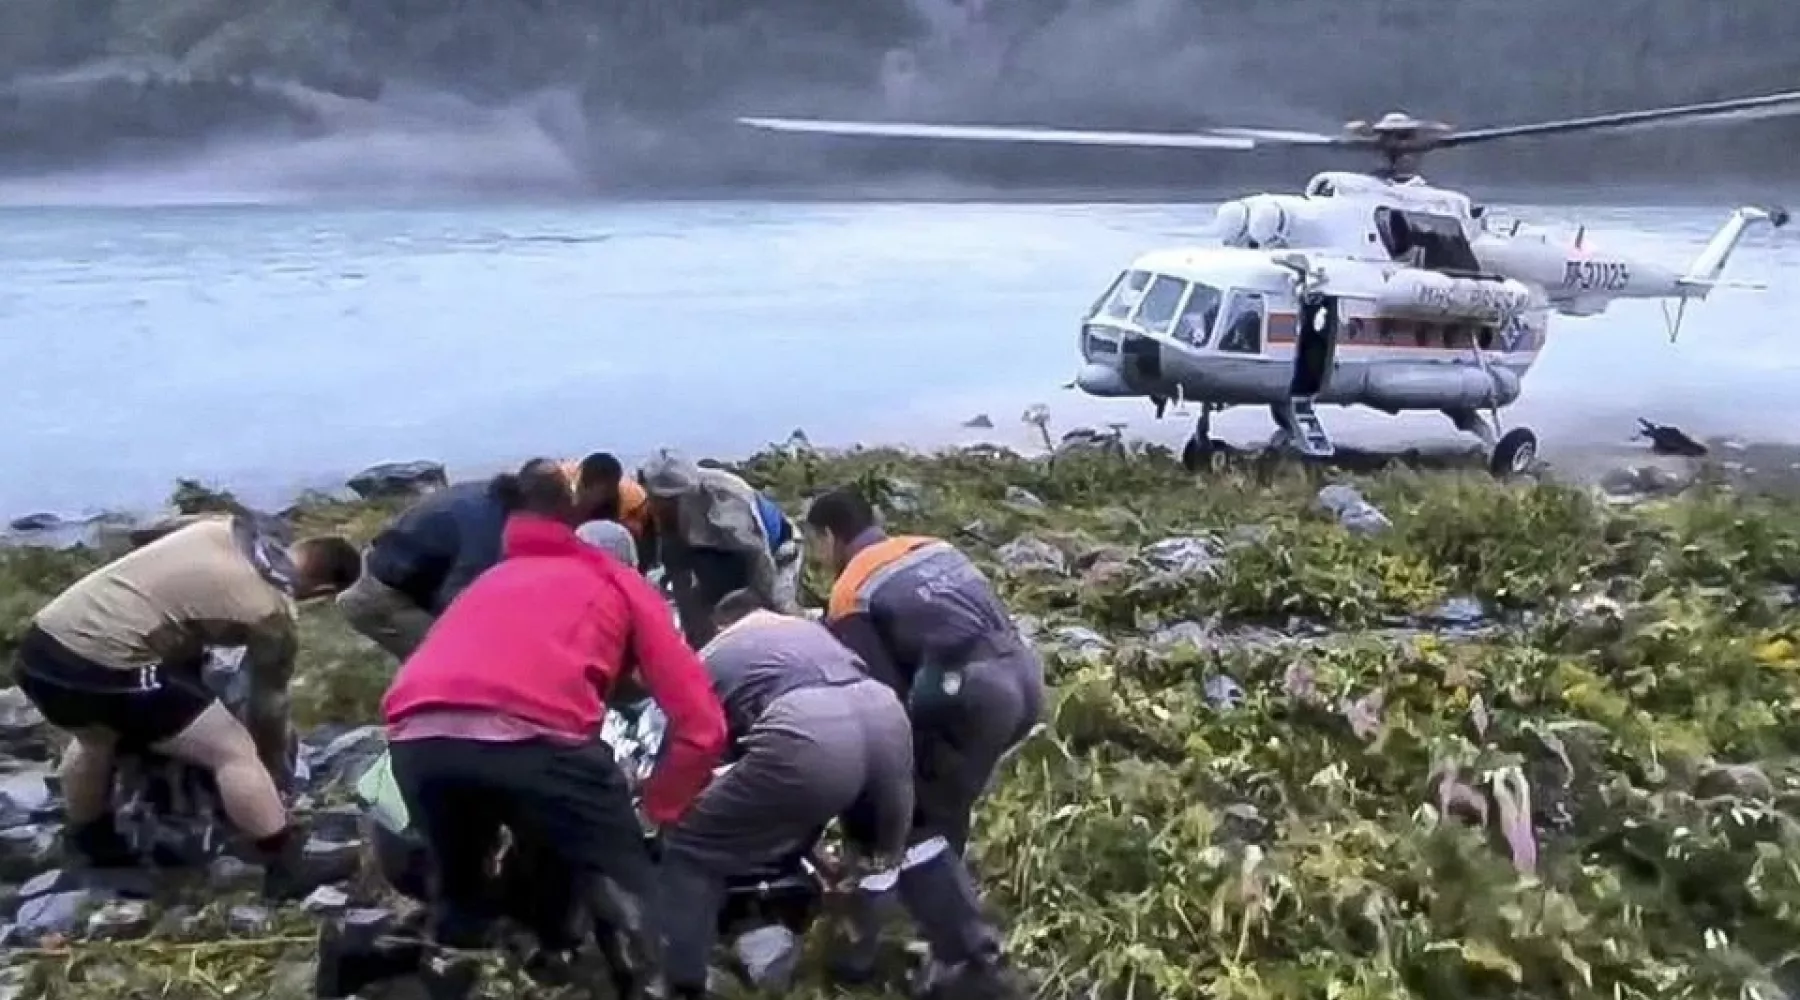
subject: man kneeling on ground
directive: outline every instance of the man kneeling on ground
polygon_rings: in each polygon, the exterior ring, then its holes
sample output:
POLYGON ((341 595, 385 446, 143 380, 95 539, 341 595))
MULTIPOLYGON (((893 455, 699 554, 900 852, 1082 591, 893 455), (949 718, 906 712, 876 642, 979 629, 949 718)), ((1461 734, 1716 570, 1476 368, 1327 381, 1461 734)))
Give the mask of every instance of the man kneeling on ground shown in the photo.
MULTIPOLYGON (((668 719, 667 750, 644 786, 642 813, 658 825, 676 822, 707 781, 725 743, 725 720, 704 668, 676 631, 663 599, 637 571, 579 541, 570 525, 577 515, 566 481, 551 462, 539 460, 493 483, 496 497, 508 511, 501 562, 475 580, 447 610, 404 664, 384 701, 393 771, 409 814, 428 845, 434 872, 433 939, 446 949, 485 948, 495 916, 489 868, 503 828, 512 833, 513 849, 540 859, 562 878, 533 877, 534 884, 562 886, 567 896, 543 901, 537 935, 546 951, 569 949, 567 914, 576 904, 586 909, 613 966, 615 991, 624 1000, 640 995, 655 964, 655 937, 647 925, 656 875, 627 779, 598 735, 616 682, 633 665, 668 719)), ((477 978, 475 965, 440 951, 424 970, 435 1000, 467 996, 477 978)))
POLYGON ((297 651, 295 602, 339 592, 356 581, 361 557, 345 539, 321 536, 286 546, 247 515, 200 519, 86 575, 42 609, 20 643, 16 675, 20 688, 49 722, 74 736, 60 772, 73 851, 97 866, 132 866, 138 859, 117 829, 110 809, 115 755, 148 750, 211 770, 229 819, 254 844, 266 864, 265 893, 277 898, 306 890, 298 867, 304 839, 292 830, 278 788, 291 781, 287 689, 297 651), (248 726, 239 722, 207 689, 200 675, 208 646, 245 646, 243 665, 252 686, 248 726))
MULTIPOLYGON (((890 688, 868 677, 860 660, 819 623, 766 611, 753 593, 738 590, 719 604, 714 617, 720 632, 701 653, 726 712, 735 762, 704 791, 686 816, 663 836, 665 979, 673 998, 706 996, 709 958, 729 879, 791 856, 812 844, 831 821, 840 817, 851 846, 872 858, 897 859, 904 846, 913 810, 911 734, 905 709, 890 688)), ((779 986, 793 970, 789 967, 765 978, 764 986, 779 986)))

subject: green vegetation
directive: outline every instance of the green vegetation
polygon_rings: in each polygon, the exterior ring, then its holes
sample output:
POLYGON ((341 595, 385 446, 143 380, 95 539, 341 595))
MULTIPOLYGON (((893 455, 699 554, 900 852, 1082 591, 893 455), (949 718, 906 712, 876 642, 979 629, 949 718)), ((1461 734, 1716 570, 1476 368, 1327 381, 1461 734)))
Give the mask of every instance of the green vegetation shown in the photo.
MULTIPOLYGON (((995 903, 1009 913, 1013 950, 1054 996, 1263 999, 1775 997, 1800 925, 1800 615, 1789 587, 1800 581, 1800 504, 1703 485, 1672 501, 1613 507, 1559 485, 1500 485, 1478 474, 1393 472, 1349 479, 1393 524, 1372 537, 1348 532, 1314 502, 1320 481, 1299 471, 1225 472, 1197 484, 1163 451, 1096 451, 1039 460, 969 452, 924 459, 881 450, 841 456, 765 452, 740 470, 790 503, 828 485, 857 480, 881 498, 895 527, 953 537, 988 564, 1043 646, 1057 688, 1049 731, 1021 753, 978 821, 976 861, 995 903), (1212 556, 1179 572, 1153 569, 1144 546, 1172 536, 1210 539, 1212 556), (1490 607, 1489 628, 1439 633, 1424 622, 1447 598, 1468 596, 1490 607), (1023 536, 1051 545, 1063 558, 1028 565, 1001 550, 1023 536), (1206 626, 1205 642, 1176 643, 1166 633, 1184 621, 1206 626)), ((305 934, 243 944, 85 944, 29 958, 53 996, 291 997, 305 934), (113 971, 77 987, 82 956, 113 971)), ((325 608, 310 611, 298 709, 305 722, 370 720, 389 668, 325 608)), ((37 602, 93 563, 90 553, 0 552, 0 639, 10 640, 37 602)), ((296 512, 306 529, 340 526, 366 538, 386 511, 314 499, 296 512)))

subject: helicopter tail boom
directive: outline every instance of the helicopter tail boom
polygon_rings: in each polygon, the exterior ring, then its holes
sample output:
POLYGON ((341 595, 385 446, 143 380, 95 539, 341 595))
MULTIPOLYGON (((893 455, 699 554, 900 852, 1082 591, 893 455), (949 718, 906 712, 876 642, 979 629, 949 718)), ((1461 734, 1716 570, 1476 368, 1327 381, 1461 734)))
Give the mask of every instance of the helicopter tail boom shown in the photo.
POLYGON ((1664 302, 1664 316, 1671 343, 1677 342, 1688 304, 1692 301, 1704 301, 1713 289, 1761 289, 1767 287, 1759 283, 1726 281, 1721 278, 1730 257, 1750 227, 1758 223, 1767 223, 1773 228, 1780 228, 1789 221, 1789 212, 1779 207, 1744 206, 1735 210, 1691 263, 1684 274, 1674 281, 1673 309, 1668 302, 1664 302))
POLYGON ((1789 216, 1787 210, 1777 207, 1764 208, 1744 205, 1733 212, 1675 283, 1678 298, 1704 299, 1712 289, 1722 287, 1761 287, 1756 285, 1722 281, 1721 276, 1730 258, 1745 234, 1753 224, 1766 222, 1772 227, 1779 228, 1787 223, 1789 216))

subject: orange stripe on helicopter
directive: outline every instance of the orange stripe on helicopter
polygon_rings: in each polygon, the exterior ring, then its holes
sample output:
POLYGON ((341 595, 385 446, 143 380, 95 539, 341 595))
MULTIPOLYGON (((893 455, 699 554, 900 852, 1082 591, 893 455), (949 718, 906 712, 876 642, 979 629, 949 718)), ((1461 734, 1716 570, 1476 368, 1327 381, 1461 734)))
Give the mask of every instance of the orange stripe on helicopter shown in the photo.
MULTIPOLYGON (((1345 322, 1346 328, 1339 341, 1340 349, 1353 350, 1369 348, 1402 348, 1460 354, 1474 348, 1474 331, 1482 328, 1473 324, 1440 324, 1410 320, 1372 317, 1348 317, 1345 322), (1444 331, 1451 329, 1464 331, 1452 337, 1444 331)), ((1298 317, 1293 313, 1272 312, 1267 316, 1266 345, 1293 345, 1297 343, 1298 317)), ((1485 349, 1505 353, 1528 353, 1542 348, 1541 334, 1528 330, 1525 336, 1509 348, 1497 343, 1485 349)))

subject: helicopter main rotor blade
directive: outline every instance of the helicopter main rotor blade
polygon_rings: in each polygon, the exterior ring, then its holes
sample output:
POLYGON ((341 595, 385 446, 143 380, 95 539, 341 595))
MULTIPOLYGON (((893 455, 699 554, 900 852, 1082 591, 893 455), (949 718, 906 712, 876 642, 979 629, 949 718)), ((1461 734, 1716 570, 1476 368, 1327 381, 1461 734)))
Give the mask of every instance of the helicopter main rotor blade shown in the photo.
POLYGON ((1515 137, 1640 128, 1681 121, 1689 122, 1732 121, 1784 115, 1800 114, 1800 91, 1789 91, 1762 96, 1616 113, 1521 125, 1459 131, 1434 142, 1434 146, 1449 147, 1515 137))
POLYGON ((965 126, 859 121, 839 121, 762 117, 739 117, 739 124, 770 131, 847 136, 1104 146, 1149 148, 1250 150, 1258 145, 1252 137, 1194 133, 1163 133, 1050 129, 992 126, 965 126))
POLYGON ((1207 131, 1222 136, 1248 139, 1259 144, 1339 146, 1363 145, 1367 142, 1359 137, 1336 136, 1312 132, 1287 130, 1251 128, 1214 128, 1207 131))

